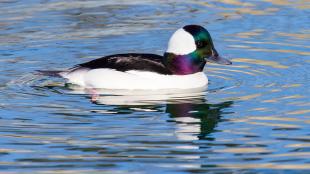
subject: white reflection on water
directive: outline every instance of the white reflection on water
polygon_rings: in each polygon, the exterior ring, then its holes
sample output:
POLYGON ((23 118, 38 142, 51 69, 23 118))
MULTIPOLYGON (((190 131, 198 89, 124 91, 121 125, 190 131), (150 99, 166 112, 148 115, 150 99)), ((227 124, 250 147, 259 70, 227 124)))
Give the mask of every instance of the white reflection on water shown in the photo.
POLYGON ((177 89, 161 90, 124 90, 102 89, 80 89, 76 88, 69 91, 69 93, 76 94, 89 94, 93 102, 98 104, 113 105, 144 105, 159 104, 164 103, 177 102, 196 99, 196 98, 200 98, 205 96, 207 86, 203 88, 200 88, 184 90, 177 89))

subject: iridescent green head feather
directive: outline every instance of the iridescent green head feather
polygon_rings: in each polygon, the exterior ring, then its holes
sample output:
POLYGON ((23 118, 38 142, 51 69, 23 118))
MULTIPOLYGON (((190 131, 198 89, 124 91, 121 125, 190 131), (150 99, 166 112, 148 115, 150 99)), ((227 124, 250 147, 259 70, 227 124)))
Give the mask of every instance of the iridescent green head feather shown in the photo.
POLYGON ((182 28, 177 30, 172 36, 169 41, 167 50, 164 56, 165 58, 164 63, 173 73, 182 75, 191 74, 202 71, 206 61, 209 61, 222 64, 231 64, 231 62, 227 60, 220 57, 214 47, 210 33, 204 28, 198 25, 187 25, 182 28))
POLYGON ((195 52, 203 59, 207 57, 212 56, 213 51, 211 50, 214 49, 214 48, 211 36, 209 32, 204 28, 200 26, 196 25, 188 25, 182 28, 187 32, 191 34, 195 41, 195 44, 196 48, 194 52, 195 52))

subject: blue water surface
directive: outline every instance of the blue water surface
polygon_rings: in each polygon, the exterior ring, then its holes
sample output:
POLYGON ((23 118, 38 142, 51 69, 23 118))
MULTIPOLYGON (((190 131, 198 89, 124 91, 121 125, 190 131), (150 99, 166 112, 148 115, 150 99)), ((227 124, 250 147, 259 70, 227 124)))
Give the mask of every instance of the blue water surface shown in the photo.
POLYGON ((310 173, 310 96, 309 92, 310 56, 309 48, 310 32, 310 5, 308 1, 266 0, 261 1, 225 0, 210 1, 144 0, 125 1, 43 0, 1 0, 0 5, 0 173, 198 173, 310 173), (110 54, 136 52, 163 54, 166 48, 168 39, 175 30, 187 24, 198 24, 207 28, 211 34, 218 52, 232 61, 234 65, 228 66, 209 64, 204 68, 210 82, 207 90, 203 91, 159 94, 153 91, 106 91, 95 99, 85 91, 73 90, 67 87, 62 79, 37 75, 35 70, 62 70, 84 62, 110 54))

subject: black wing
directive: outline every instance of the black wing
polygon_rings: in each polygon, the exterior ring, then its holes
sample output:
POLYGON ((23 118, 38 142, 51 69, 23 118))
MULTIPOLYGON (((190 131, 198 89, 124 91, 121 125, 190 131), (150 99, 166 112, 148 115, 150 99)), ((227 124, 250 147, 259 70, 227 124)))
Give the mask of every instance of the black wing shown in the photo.
POLYGON ((151 54, 150 54, 128 53, 130 54, 120 54, 112 55, 93 60, 92 61, 77 65, 79 66, 77 67, 91 68, 89 69, 107 68, 114 69, 118 71, 123 71, 121 72, 132 70, 148 71, 155 72, 161 74, 172 74, 165 66, 162 62, 163 56, 152 54, 151 54))

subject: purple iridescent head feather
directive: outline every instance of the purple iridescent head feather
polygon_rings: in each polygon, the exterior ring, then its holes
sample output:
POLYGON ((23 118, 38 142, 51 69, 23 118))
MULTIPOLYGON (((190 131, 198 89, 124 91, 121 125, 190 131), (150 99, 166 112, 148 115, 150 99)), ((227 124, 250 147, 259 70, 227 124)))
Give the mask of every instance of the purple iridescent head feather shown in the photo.
POLYGON ((176 31, 170 40, 167 51, 164 55, 164 63, 167 68, 174 74, 179 75, 183 75, 192 74, 203 71, 206 61, 211 61, 216 63, 225 64, 231 64, 231 62, 219 56, 217 52, 214 47, 211 36, 208 31, 204 28, 200 26, 196 25, 188 25, 176 31))

